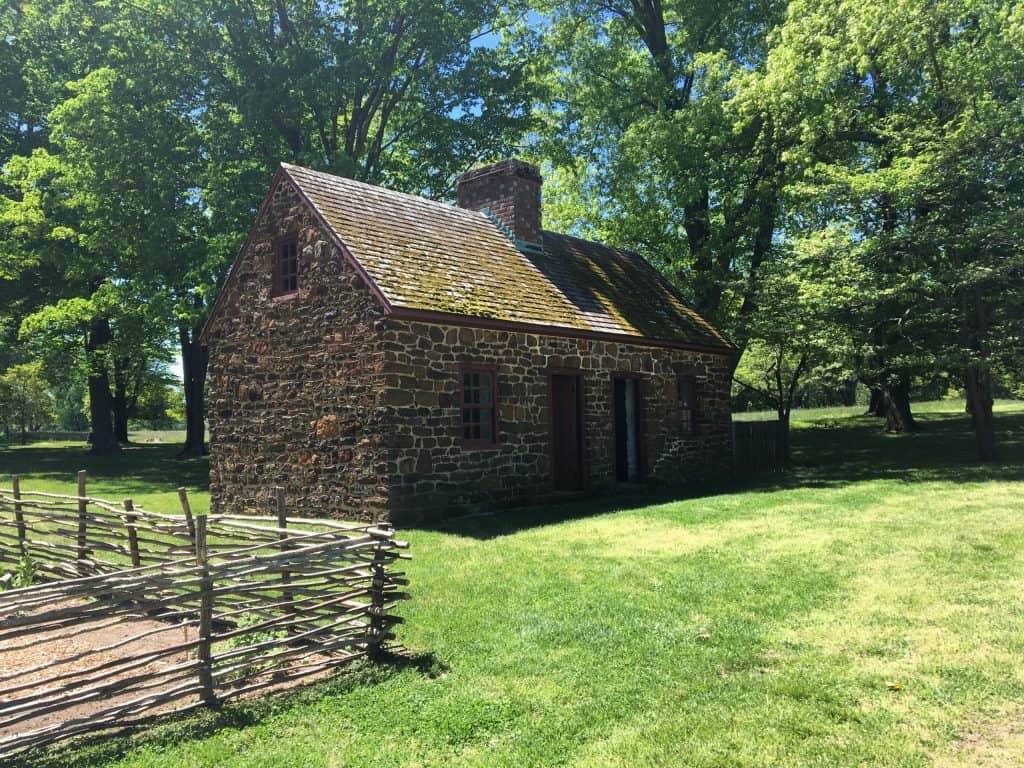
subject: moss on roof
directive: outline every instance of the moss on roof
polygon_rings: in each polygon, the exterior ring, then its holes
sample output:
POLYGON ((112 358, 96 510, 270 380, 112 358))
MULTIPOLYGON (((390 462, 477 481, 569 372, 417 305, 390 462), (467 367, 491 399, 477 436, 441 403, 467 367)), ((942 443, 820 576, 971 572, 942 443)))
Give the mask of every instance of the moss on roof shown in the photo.
POLYGON ((392 306, 571 329, 602 332, 731 349, 729 341, 691 307, 650 265, 634 253, 555 233, 544 231, 542 255, 520 252, 485 214, 284 163, 283 169, 313 205, 392 306))

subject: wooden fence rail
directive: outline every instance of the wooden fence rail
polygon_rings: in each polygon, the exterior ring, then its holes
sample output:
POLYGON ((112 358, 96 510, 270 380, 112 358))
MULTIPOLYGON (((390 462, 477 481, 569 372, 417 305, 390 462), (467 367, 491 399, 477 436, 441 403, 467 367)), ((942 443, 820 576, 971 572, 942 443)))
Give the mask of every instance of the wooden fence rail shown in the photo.
POLYGON ((735 469, 749 472, 782 471, 786 469, 785 444, 781 441, 788 440, 788 433, 780 435, 781 426, 779 420, 771 421, 734 421, 732 427, 733 450, 734 458, 733 463, 735 469))
POLYGON ((25 491, 15 476, 9 489, 0 488, 0 571, 16 569, 27 560, 35 569, 38 583, 0 593, 0 757, 86 732, 133 725, 149 714, 186 711, 315 676, 361 656, 376 657, 392 636, 391 627, 402 620, 393 613, 407 580, 394 568, 407 544, 396 540, 391 528, 287 516, 281 491, 274 494, 274 517, 243 515, 194 515, 182 490, 182 515, 151 512, 126 500, 120 503, 89 497, 80 473, 78 496, 25 491), (43 644, 49 652, 38 657, 31 652, 43 644))

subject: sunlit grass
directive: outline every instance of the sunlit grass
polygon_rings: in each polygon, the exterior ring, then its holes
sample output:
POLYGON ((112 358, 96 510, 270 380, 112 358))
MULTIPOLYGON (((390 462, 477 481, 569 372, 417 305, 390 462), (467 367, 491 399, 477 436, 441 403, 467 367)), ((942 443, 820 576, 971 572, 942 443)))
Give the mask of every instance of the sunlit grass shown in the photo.
POLYGON ((117 501, 130 497, 137 504, 156 511, 181 513, 177 488, 186 487, 194 512, 207 511, 209 504, 207 459, 177 459, 180 446, 167 444, 129 445, 116 456, 99 457, 90 455, 82 444, 62 442, 42 442, 21 446, 0 446, 0 487, 10 487, 10 474, 21 474, 23 489, 73 495, 77 492, 76 472, 83 469, 87 472, 87 493, 91 496, 117 501))
MULTIPOLYGON (((1024 432, 1021 404, 1002 404, 998 421, 1002 464, 973 464, 973 439, 958 402, 918 408, 925 431, 915 436, 884 436, 876 419, 825 412, 799 419, 794 438, 795 472, 741 480, 666 503, 594 502, 456 521, 438 529, 402 531, 412 541, 411 592, 399 638, 412 655, 408 663, 381 667, 361 666, 305 691, 155 726, 132 737, 105 738, 28 757, 24 766, 516 766, 1006 766, 1024 764, 1024 432)), ((201 508, 204 463, 175 460, 169 447, 155 446, 88 466, 97 495, 135 495, 154 507, 175 508, 174 486, 187 484, 201 508)), ((67 447, 0 450, 0 472, 22 471, 26 486, 70 489, 83 457, 67 447)))
MULTIPOLYGON (((863 404, 852 406, 834 406, 815 408, 797 408, 792 411, 790 421, 794 424, 810 424, 825 419, 845 419, 863 415, 867 407, 863 404)), ((962 398, 930 401, 911 404, 914 414, 947 414, 963 412, 964 404, 962 398)), ((773 420, 777 418, 776 412, 772 410, 734 412, 734 419, 738 421, 752 421, 773 420)), ((1017 400, 995 400, 994 411, 999 414, 1024 410, 1024 402, 1017 400)))

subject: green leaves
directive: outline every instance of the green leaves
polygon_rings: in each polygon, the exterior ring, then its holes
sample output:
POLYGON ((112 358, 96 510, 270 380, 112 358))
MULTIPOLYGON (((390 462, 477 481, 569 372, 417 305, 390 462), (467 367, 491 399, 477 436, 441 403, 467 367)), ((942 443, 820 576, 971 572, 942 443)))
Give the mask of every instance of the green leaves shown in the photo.
POLYGON ((15 426, 23 433, 49 421, 53 417, 54 399, 48 384, 43 375, 42 362, 17 364, 0 375, 0 424, 7 426, 15 426))
POLYGON ((784 167, 780 163, 780 134, 758 84, 768 35, 779 16, 774 3, 728 4, 692 2, 621 5, 584 2, 541 5, 551 20, 539 42, 527 36, 549 67, 544 83, 553 100, 543 107, 546 125, 537 148, 561 173, 547 173, 546 200, 559 200, 557 209, 547 206, 558 222, 582 221, 581 228, 643 253, 683 289, 703 311, 738 336, 737 317, 744 313, 759 268, 770 252, 784 167), (579 201, 570 209, 565 206, 569 198, 579 201))
POLYGON ((864 380, 880 382, 949 373, 962 379, 965 369, 1016 364, 997 339, 1021 337, 1021 239, 1005 234, 1021 230, 1022 195, 1020 153, 1003 149, 1011 144, 1022 145, 1020 83, 1024 77, 1024 48, 1011 23, 1015 5, 907 0, 897 4, 860 0, 834 4, 808 0, 792 6, 767 61, 768 76, 784 104, 802 105, 800 140, 786 155, 802 172, 789 190, 800 216, 791 221, 790 236, 798 239, 842 221, 848 228, 846 256, 834 259, 839 268, 825 278, 833 294, 845 295, 850 361, 864 380))
POLYGON ((474 35, 492 26, 500 26, 505 9, 489 0, 459 0, 453 4, 427 0, 407 0, 386 3, 375 1, 351 4, 281 3, 266 2, 201 4, 193 12, 210 19, 223 34, 209 41, 206 96, 240 129, 269 167, 281 159, 408 190, 445 194, 453 176, 477 158, 505 151, 529 124, 530 86, 507 57, 471 44, 474 35))

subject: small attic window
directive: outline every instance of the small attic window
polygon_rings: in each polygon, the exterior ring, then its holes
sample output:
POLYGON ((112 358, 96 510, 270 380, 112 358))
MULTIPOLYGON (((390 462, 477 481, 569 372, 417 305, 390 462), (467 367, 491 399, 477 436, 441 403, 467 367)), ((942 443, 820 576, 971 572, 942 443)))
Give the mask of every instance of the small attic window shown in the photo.
POLYGON ((272 296, 277 297, 297 294, 299 281, 298 238, 292 236, 275 241, 274 248, 273 281, 272 296))

